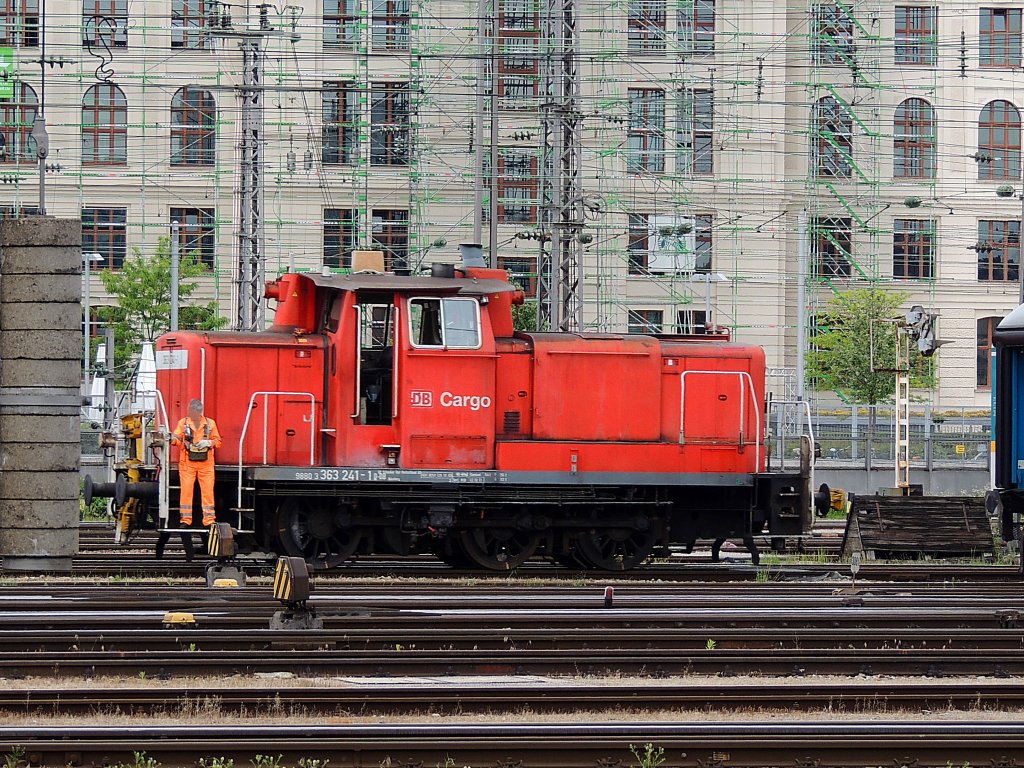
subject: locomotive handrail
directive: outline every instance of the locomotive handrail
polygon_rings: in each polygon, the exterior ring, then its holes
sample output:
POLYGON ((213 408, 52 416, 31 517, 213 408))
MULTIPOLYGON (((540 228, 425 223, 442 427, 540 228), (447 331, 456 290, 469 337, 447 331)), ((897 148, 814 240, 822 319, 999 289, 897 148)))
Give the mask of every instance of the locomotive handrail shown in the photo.
POLYGON ((392 353, 393 357, 392 368, 392 420, 396 419, 398 415, 399 385, 399 372, 400 346, 398 336, 400 327, 399 318, 399 306, 395 305, 393 309, 394 313, 394 317, 392 325, 393 329, 393 346, 392 353))
POLYGON ((354 411, 350 417, 354 419, 359 419, 361 411, 361 358, 362 344, 361 335, 362 331, 361 326, 361 312, 358 304, 353 307, 356 313, 355 332, 355 364, 354 401, 354 411))
MULTIPOLYGON (((154 409, 154 431, 159 432, 159 420, 162 415, 164 425, 163 434, 166 439, 163 447, 165 451, 158 478, 158 519, 165 522, 169 519, 169 489, 168 468, 170 456, 170 422, 162 395, 159 389, 137 391, 136 396, 148 397, 154 396, 159 409, 154 409)), ((148 446, 151 450, 155 450, 155 446, 148 446)))
MULTIPOLYGON (((815 439, 810 402, 806 400, 772 400, 771 406, 796 406, 803 409, 806 413, 807 425, 807 435, 801 434, 797 436, 802 440, 806 437, 810 443, 809 481, 811 490, 810 509, 813 520, 814 514, 814 504, 813 493, 816 487, 815 482, 815 439)), ((786 471, 786 458, 784 450, 780 450, 780 471, 786 471)), ((771 468, 771 461, 769 460, 769 471, 771 468)))
POLYGON ((237 505, 240 509, 242 502, 242 490, 244 442, 246 437, 252 411, 257 397, 262 395, 264 404, 263 443, 263 464, 267 464, 268 402, 269 397, 274 396, 309 397, 310 401, 310 466, 315 465, 315 415, 316 401, 313 393, 307 392, 285 391, 254 391, 250 398, 239 441, 238 462, 237 505))
POLYGON ((755 471, 760 471, 760 453, 761 415, 757 407, 757 397, 752 378, 748 372, 742 371, 698 370, 686 370, 681 373, 680 380, 680 428, 679 439, 680 445, 685 444, 685 380, 687 375, 722 375, 738 377, 741 394, 739 414, 739 428, 738 444, 741 448, 744 444, 745 408, 745 394, 742 386, 747 383, 755 417, 755 471))

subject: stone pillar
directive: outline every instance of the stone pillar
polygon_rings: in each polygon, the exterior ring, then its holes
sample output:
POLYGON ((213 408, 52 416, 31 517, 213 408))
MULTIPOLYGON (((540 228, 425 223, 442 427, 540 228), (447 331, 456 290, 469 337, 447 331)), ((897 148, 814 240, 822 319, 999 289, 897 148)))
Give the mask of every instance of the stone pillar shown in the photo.
POLYGON ((0 222, 0 553, 5 571, 69 571, 78 548, 82 329, 81 222, 44 216, 0 222))

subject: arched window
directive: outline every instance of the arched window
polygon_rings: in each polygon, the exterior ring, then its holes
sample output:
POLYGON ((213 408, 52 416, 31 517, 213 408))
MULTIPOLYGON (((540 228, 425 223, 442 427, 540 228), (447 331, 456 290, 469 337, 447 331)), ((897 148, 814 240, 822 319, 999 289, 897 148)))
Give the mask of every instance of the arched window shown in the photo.
POLYGON ((118 86, 110 83, 98 83, 87 90, 83 99, 82 114, 82 164, 127 164, 127 102, 123 92, 118 86))
POLYGON ((978 180, 1016 180, 1021 178, 1021 121, 1020 114, 1016 107, 1008 101, 997 100, 988 103, 981 112, 979 120, 978 169, 978 180))
POLYGON ((816 102, 813 109, 812 134, 812 144, 814 155, 815 176, 850 177, 852 170, 852 119, 846 107, 832 97, 823 97, 816 102))
POLYGON ((981 318, 977 320, 977 351, 976 374, 976 386, 980 389, 991 389, 991 366, 992 336, 993 332, 1003 318, 997 316, 981 318))
POLYGON ((14 98, 0 100, 0 162, 30 162, 36 160, 36 147, 34 139, 30 136, 36 115, 38 103, 36 92, 26 83, 15 83, 13 87, 14 98))
POLYGON ((217 108, 213 95, 208 91, 186 86, 176 92, 171 103, 171 165, 213 165, 215 161, 217 108))
POLYGON ((894 119, 894 177, 903 178, 933 178, 935 174, 936 143, 935 138, 935 115, 932 106, 924 99, 912 98, 904 101, 896 109, 894 119))

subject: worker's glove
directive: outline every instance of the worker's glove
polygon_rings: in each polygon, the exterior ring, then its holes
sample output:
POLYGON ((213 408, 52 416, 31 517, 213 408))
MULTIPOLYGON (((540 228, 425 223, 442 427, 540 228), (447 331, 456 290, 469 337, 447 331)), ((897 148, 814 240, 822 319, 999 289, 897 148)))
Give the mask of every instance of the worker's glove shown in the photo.
POLYGON ((212 441, 205 439, 199 441, 195 444, 195 448, 202 450, 206 450, 212 447, 212 441))

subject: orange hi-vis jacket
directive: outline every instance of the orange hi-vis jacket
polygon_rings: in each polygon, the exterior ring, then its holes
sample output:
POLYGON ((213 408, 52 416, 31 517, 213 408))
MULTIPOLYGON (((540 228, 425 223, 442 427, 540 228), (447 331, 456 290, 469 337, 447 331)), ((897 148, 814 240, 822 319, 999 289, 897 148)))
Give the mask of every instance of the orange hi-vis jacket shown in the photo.
POLYGON ((211 418, 203 416, 197 426, 189 417, 181 418, 173 432, 183 443, 179 451, 179 464, 208 464, 212 467, 215 462, 215 456, 214 449, 219 448, 223 442, 215 421, 211 418), (207 457, 205 461, 195 461, 189 458, 189 449, 194 450, 194 444, 202 440, 211 440, 212 446, 207 452, 207 457))

